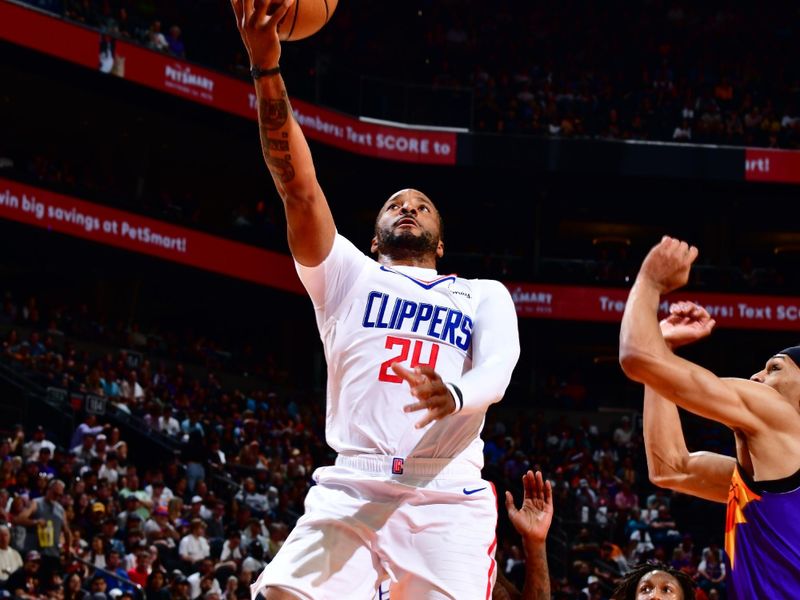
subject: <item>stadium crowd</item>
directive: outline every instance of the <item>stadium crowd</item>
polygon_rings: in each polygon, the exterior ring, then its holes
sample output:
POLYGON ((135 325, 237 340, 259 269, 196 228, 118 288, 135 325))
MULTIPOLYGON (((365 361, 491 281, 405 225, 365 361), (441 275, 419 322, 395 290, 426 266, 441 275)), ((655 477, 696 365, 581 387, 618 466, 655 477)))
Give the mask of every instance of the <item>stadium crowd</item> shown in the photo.
MULTIPOLYGON (((59 343, 33 314, 31 300, 19 305, 7 294, 3 314, 2 364, 42 384, 106 398, 109 403, 103 416, 76 410, 74 432, 66 439, 55 439, 45 426, 17 426, 4 432, 0 447, 0 556, 5 591, 16 597, 80 598, 135 597, 141 591, 158 598, 248 598, 248 585, 275 553, 301 513, 312 470, 333 460, 324 442, 322 394, 310 391, 303 397, 287 394, 263 372, 252 390, 229 389, 225 369, 188 352, 189 365, 167 359, 154 369, 147 358, 132 369, 124 345, 93 352, 81 349, 83 338, 67 324, 68 310, 61 313, 65 339, 59 343), (143 426, 145 441, 168 440, 175 449, 156 462, 136 462, 142 455, 124 435, 132 419, 143 426)), ((554 598, 604 598, 632 565, 649 558, 659 559, 693 575, 708 598, 724 598, 725 573, 718 539, 705 534, 686 499, 652 487, 647 480, 640 430, 626 412, 610 427, 599 429, 589 410, 575 423, 564 413, 546 418, 543 412, 519 411, 527 417, 508 420, 491 411, 485 429, 485 477, 520 496, 519 481, 528 468, 541 469, 553 485, 558 530, 550 546, 554 598)), ((500 571, 521 589, 525 564, 518 538, 501 513, 497 558, 500 571)), ((551 391, 562 405, 581 405, 581 399, 592 392, 579 383, 554 381, 551 391)), ((709 439, 718 438, 718 432, 705 432, 709 439)), ((37 307, 49 317, 48 307, 37 307)))
MULTIPOLYGON (((796 67, 778 58, 797 54, 796 6, 789 2, 772 3, 767 11, 758 6, 654 0, 638 3, 574 0, 566 4, 518 3, 508 0, 490 3, 421 1, 401 8, 372 2, 342 2, 325 30, 292 50, 298 55, 324 57, 326 63, 368 78, 391 79, 403 83, 472 90, 473 130, 553 136, 691 142, 789 148, 800 147, 800 76, 796 67), (409 31, 418 37, 421 43, 405 44, 409 31), (394 51, 402 43, 404 53, 394 51)), ((145 0, 27 0, 73 20, 160 51, 246 76, 247 69, 225 4, 175 2, 158 4, 145 0), (184 45, 184 35, 194 41, 184 45)), ((313 77, 318 65, 315 57, 293 70, 313 77)))

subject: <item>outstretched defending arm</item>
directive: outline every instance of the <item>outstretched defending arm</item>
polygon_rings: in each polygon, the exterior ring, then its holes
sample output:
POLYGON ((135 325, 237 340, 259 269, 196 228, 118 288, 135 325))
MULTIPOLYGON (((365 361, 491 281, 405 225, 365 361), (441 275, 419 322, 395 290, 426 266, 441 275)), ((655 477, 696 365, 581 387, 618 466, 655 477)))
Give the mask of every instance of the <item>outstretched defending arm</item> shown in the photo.
POLYGON ((769 398, 775 391, 746 380, 722 379, 706 369, 672 353, 661 335, 657 314, 660 296, 685 285, 688 280, 689 270, 697 255, 697 249, 681 241, 666 236, 648 254, 644 260, 628 298, 622 320, 619 351, 620 363, 626 375, 631 379, 650 386, 665 398, 694 413, 749 433, 765 429, 764 417, 776 410, 775 398, 769 398))
MULTIPOLYGON (((689 453, 685 442, 677 406, 659 395, 656 391, 646 385, 644 393, 644 437, 649 479, 656 485, 717 502, 726 502, 735 458, 704 451, 689 453)), ((670 315, 659 323, 662 335, 669 348, 674 349, 706 337, 713 329, 715 322, 704 308, 690 302, 681 302, 670 305, 670 315)))
POLYGON ((727 501, 731 478, 735 463, 735 458, 705 451, 690 453, 686 447, 677 406, 660 396, 651 388, 645 386, 644 401, 644 437, 649 479, 655 485, 709 500, 723 503, 727 501))
POLYGON ((550 598, 550 583, 546 549, 546 538, 553 518, 553 501, 550 481, 544 480, 541 472, 528 471, 522 477, 524 493, 521 509, 515 507, 512 494, 506 490, 505 502, 509 517, 514 527, 522 537, 525 552, 526 572, 522 600, 544 600, 550 598))
POLYGON ((328 255, 332 247, 336 232, 332 214, 317 179, 309 147, 299 125, 293 116, 289 100, 282 77, 277 69, 281 52, 277 26, 286 13, 294 0, 285 0, 279 4, 272 4, 267 0, 231 0, 239 30, 252 66, 267 72, 255 80, 259 128, 263 155, 276 187, 283 201, 287 220, 288 243, 293 256, 302 265, 311 267, 320 264, 328 255))

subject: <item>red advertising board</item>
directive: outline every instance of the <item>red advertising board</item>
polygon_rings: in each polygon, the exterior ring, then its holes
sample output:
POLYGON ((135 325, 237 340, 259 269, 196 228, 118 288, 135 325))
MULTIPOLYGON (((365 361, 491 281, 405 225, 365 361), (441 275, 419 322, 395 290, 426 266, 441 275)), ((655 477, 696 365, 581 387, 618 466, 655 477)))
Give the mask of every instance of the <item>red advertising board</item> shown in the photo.
MULTIPOLYGON (((301 294, 305 293, 288 256, 122 211, 0 178, 0 219, 7 219, 199 268, 263 285, 301 294)), ((621 320, 629 290, 621 289, 506 282, 520 317, 614 323, 621 320)), ((659 310, 665 315, 671 300, 692 300, 705 306, 721 327, 767 330, 800 330, 800 297, 763 296, 711 293, 678 292, 663 299, 659 310)))
MULTIPOLYGON (((583 287, 506 282, 520 317, 525 317, 602 322, 620 322, 628 293, 627 289, 583 287)), ((703 305, 716 320, 719 327, 766 330, 800 330, 800 297, 790 297, 684 292, 678 291, 662 299, 659 309, 662 316, 666 315, 671 301, 690 300, 703 305)))
POLYGON ((4 40, 73 62, 91 68, 98 68, 99 46, 100 37, 98 32, 75 25, 70 24, 27 7, 0 0, 0 37, 4 40))
POLYGON ((785 183, 800 183, 800 151, 794 151, 774 149, 754 148, 747 148, 745 158, 745 180, 750 181, 785 183))
MULTIPOLYGON (((87 67, 105 72, 148 87, 227 112, 256 120, 256 98, 252 84, 143 47, 123 40, 102 39, 99 32, 64 21, 56 17, 0 0, 0 38, 87 67)), ((456 163, 457 135, 452 132, 414 128, 404 128, 363 122, 358 119, 297 100, 291 100, 294 112, 306 135, 310 138, 350 152, 384 159, 417 163, 451 165, 456 163)))
POLYGON ((290 257, 284 255, 159 221, 0 178, 0 217, 69 235, 141 253, 295 293, 305 293, 290 257))

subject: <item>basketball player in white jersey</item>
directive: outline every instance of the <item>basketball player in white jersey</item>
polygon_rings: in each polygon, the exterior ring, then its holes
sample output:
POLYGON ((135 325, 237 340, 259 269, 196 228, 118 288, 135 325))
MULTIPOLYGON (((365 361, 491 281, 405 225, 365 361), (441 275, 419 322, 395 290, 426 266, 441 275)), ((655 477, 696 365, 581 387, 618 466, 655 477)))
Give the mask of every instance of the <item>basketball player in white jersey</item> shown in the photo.
POLYGON ((308 145, 292 113, 278 64, 281 49, 275 25, 287 12, 291 0, 274 9, 262 0, 232 0, 239 29, 253 66, 262 146, 265 160, 285 206, 289 244, 300 277, 312 300, 328 364, 326 441, 338 454, 335 465, 318 469, 305 502, 305 512, 283 546, 252 587, 253 596, 267 599, 372 600, 382 579, 391 579, 391 599, 489 599, 495 577, 496 496, 492 484, 481 478, 483 444, 479 436, 487 408, 503 396, 520 352, 516 315, 509 292, 497 281, 463 279, 436 273, 436 263, 443 253, 440 214, 424 193, 409 188, 393 194, 379 210, 371 249, 378 261, 366 256, 337 232, 329 207, 318 183, 308 145))

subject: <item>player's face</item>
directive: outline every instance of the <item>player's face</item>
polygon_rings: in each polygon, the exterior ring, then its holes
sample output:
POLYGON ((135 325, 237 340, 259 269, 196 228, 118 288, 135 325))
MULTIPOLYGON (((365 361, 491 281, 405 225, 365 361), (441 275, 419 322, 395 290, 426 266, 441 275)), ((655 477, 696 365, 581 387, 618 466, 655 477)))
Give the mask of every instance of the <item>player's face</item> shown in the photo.
POLYGON ((640 579, 636 589, 636 600, 684 600, 684 595, 681 586, 675 577, 661 570, 655 570, 646 574, 640 579))
POLYGON ((441 225, 439 213, 431 200, 424 193, 411 189, 407 189, 396 193, 386 201, 380 211, 376 222, 375 237, 372 244, 372 250, 391 257, 420 255, 432 253, 439 257, 443 255, 443 244, 441 240, 441 225))
POLYGON ((750 379, 754 381, 768 385, 777 391, 783 396, 788 399, 796 399, 800 398, 800 368, 796 365, 792 359, 784 355, 779 354, 769 359, 766 364, 764 369, 753 375, 750 379))

